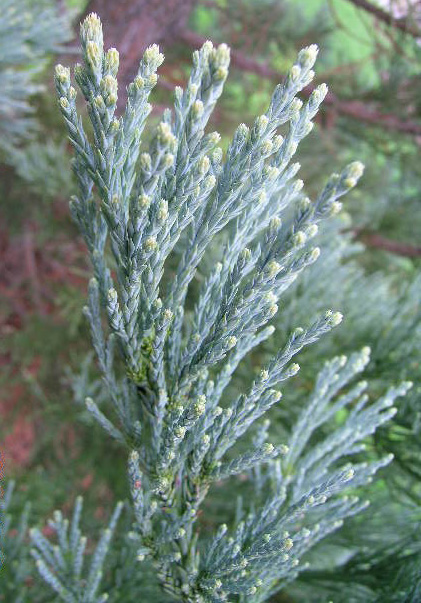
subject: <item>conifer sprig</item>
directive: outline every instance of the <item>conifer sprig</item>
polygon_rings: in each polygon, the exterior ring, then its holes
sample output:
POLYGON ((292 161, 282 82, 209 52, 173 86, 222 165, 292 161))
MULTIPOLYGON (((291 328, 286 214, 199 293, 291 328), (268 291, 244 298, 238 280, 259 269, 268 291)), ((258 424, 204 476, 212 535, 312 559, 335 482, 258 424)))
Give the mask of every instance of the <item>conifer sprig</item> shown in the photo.
MULTIPOLYGON (((253 348, 274 333, 269 323, 278 311, 279 298, 303 270, 318 259, 320 249, 311 245, 318 223, 341 210, 340 198, 356 184, 364 168, 357 161, 331 177, 314 202, 303 195, 298 163, 291 163, 299 142, 312 130, 314 117, 328 89, 322 83, 304 105, 296 95, 313 80, 317 46, 302 49, 284 82, 275 89, 267 111, 250 126, 239 125, 225 155, 218 146, 219 134, 204 132, 229 70, 229 48, 207 42, 193 57, 193 69, 185 90, 176 88, 174 111, 166 110, 146 149, 140 142, 150 108, 148 99, 164 56, 154 44, 145 51, 136 76, 127 89, 128 100, 123 115, 116 117, 118 57, 116 49, 104 50, 101 21, 92 13, 81 25, 82 64, 75 67, 75 78, 85 100, 92 129, 92 139, 86 134, 77 107, 69 69, 57 66, 55 81, 60 105, 75 152, 74 169, 80 189, 72 201, 72 213, 86 242, 94 270, 86 309, 99 366, 109 392, 110 406, 102 408, 88 398, 87 407, 106 432, 130 449, 128 471, 136 524, 130 537, 139 543, 138 560, 151 559, 164 590, 177 600, 192 603, 226 601, 263 601, 298 574, 303 553, 366 505, 342 493, 352 485, 365 484, 389 459, 353 464, 351 455, 362 452, 362 440, 393 415, 392 402, 407 386, 392 389, 376 403, 368 405, 361 383, 342 395, 341 390, 365 364, 368 350, 347 359, 335 359, 325 366, 288 442, 276 445, 268 441, 268 424, 255 422, 282 397, 276 387, 300 370, 293 357, 342 321, 340 313, 327 311, 306 328, 296 328, 247 389, 232 399, 225 394, 238 365, 253 348), (199 508, 213 482, 225 480, 244 473, 255 486, 254 501, 231 530, 223 524, 209 542, 202 542, 196 525, 199 508), (312 434, 338 410, 352 404, 346 421, 314 447, 309 445, 312 434), (202 259, 222 237, 225 246, 219 262, 204 276, 202 259), (254 425, 260 425, 253 446, 237 450, 254 425), (193 282, 199 275, 203 284, 193 300, 193 282)), ((67 587, 60 577, 60 550, 54 550, 35 532, 41 574, 62 597, 67 587)), ((88 578, 89 590, 95 597, 100 578, 100 556, 94 558, 88 578)), ((67 528, 59 516, 56 523, 61 548, 68 549, 67 528)))

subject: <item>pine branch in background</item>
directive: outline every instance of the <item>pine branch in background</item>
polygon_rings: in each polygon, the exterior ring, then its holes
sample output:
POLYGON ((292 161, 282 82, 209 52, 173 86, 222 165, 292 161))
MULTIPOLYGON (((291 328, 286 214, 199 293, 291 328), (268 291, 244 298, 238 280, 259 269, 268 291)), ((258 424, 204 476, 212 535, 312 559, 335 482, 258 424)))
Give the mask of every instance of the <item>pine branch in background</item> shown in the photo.
MULTIPOLYGON (((351 542, 352 546, 343 553, 340 538, 331 549, 332 559, 327 558, 316 568, 310 567, 290 589, 292 597, 298 601, 312 603, 331 599, 338 603, 346 603, 350 601, 357 603, 397 603, 418 601, 421 583, 421 542, 420 538, 421 520, 420 510, 408 508, 395 504, 391 505, 390 497, 386 492, 373 508, 369 508, 364 517, 363 525, 359 524, 356 517, 354 526, 349 526, 354 529, 354 539, 351 531, 347 536, 347 543, 351 542), (364 529, 365 547, 361 550, 355 536, 358 529, 364 529), (334 561, 334 557, 343 559, 343 567, 338 567, 334 561)), ((317 557, 313 558, 317 566, 317 557)))
MULTIPOLYGON (((75 77, 87 105, 94 140, 88 138, 76 108, 76 92, 70 81, 70 69, 56 67, 56 85, 60 105, 75 152, 74 170, 80 189, 72 201, 71 212, 86 241, 94 270, 86 312, 100 369, 109 392, 110 404, 99 406, 90 398, 86 406, 105 431, 129 450, 128 470, 135 518, 132 538, 138 541, 137 560, 150 559, 164 590, 178 601, 262 601, 299 575, 302 554, 366 506, 355 497, 342 497, 350 487, 366 483, 391 458, 352 463, 352 456, 362 452, 362 441, 394 414, 393 400, 407 391, 407 384, 392 389, 370 406, 361 383, 343 394, 342 389, 365 365, 368 351, 330 361, 318 377, 314 391, 290 435, 289 446, 267 443, 267 422, 260 427, 253 446, 241 453, 239 445, 259 418, 280 400, 281 394, 275 387, 295 375, 299 368, 292 358, 339 323, 342 315, 327 310, 306 329, 294 328, 278 352, 269 359, 247 390, 230 397, 225 393, 236 369, 249 352, 274 333, 268 323, 276 314, 280 297, 304 269, 316 261, 320 251, 310 245, 318 224, 341 209, 339 198, 355 185, 363 170, 358 162, 333 175, 314 203, 302 195, 303 182, 295 178, 300 164, 290 163, 300 141, 312 130, 312 120, 328 90, 323 84, 315 89, 305 105, 295 96, 312 81, 317 49, 313 45, 301 51, 283 84, 276 87, 267 112, 256 119, 252 127, 239 125, 225 157, 218 147, 219 135, 203 132, 228 74, 229 50, 224 44, 215 49, 209 41, 194 54, 192 72, 186 89, 176 88, 174 114, 167 110, 146 151, 140 152, 141 136, 150 107, 148 97, 157 80, 156 70, 164 59, 155 45, 146 49, 137 75, 129 88, 125 114, 116 118, 118 54, 114 48, 104 52, 101 23, 94 13, 81 24, 81 39, 84 63, 75 67, 75 77), (249 471, 256 481, 255 500, 230 530, 223 524, 210 539, 199 538, 196 523, 199 509, 212 484, 249 471), (354 402, 346 422, 314 445, 312 436, 335 412, 354 402), (203 261, 220 233, 227 235, 223 257, 208 274, 201 276, 203 261), (202 281, 197 295, 191 300, 195 278, 202 281), (289 127, 285 139, 276 132, 280 125, 289 127), (270 487, 270 495, 259 501, 262 488, 270 487), (293 217, 282 222, 287 209, 293 217)), ((68 574, 62 552, 76 549, 67 542, 67 524, 57 515, 58 548, 53 548, 33 531, 42 576, 63 600, 79 600, 77 577, 68 574), (69 589, 76 589, 74 599, 67 598, 69 589)), ((95 594, 100 576, 94 558, 88 579, 95 594)), ((81 542, 76 520, 74 543, 81 542)))

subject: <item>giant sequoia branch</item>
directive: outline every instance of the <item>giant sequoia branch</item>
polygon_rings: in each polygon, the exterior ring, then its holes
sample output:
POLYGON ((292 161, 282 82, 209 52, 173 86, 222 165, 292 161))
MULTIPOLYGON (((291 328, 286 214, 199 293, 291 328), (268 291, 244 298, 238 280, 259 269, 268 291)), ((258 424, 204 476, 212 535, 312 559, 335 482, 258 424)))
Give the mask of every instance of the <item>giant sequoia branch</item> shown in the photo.
MULTIPOLYGON (((289 446, 267 443, 268 424, 264 422, 257 441, 237 457, 226 454, 282 396, 276 386, 298 373, 299 365, 290 360, 341 322, 342 314, 328 310, 308 327, 294 329, 281 349, 273 355, 246 390, 225 403, 225 392, 240 361, 275 331, 269 323, 278 311, 277 303, 285 287, 318 258, 320 250, 311 243, 320 222, 340 211, 340 199, 356 184, 364 169, 357 161, 331 177, 313 204, 297 195, 305 183, 295 178, 300 165, 293 161, 299 142, 312 131, 312 123, 328 89, 323 83, 314 89, 305 105, 296 96, 312 82, 318 49, 315 44, 301 50, 283 85, 275 88, 267 111, 255 119, 252 128, 240 123, 224 156, 217 132, 204 134, 228 74, 230 51, 224 43, 215 48, 208 40, 193 56, 194 65, 185 89, 176 87, 173 121, 167 113, 153 131, 148 148, 139 144, 151 107, 148 99, 158 80, 157 71, 164 59, 157 45, 148 46, 140 60, 137 74, 127 88, 128 101, 121 116, 116 119, 119 55, 115 48, 105 49, 100 17, 91 13, 81 25, 82 63, 75 68, 76 80, 87 103, 92 136, 84 131, 69 67, 56 66, 55 83, 60 108, 74 149, 79 194, 72 199, 71 210, 88 247, 94 271, 85 308, 100 369, 109 392, 109 404, 98 406, 92 398, 86 398, 86 408, 109 436, 130 449, 128 473, 133 503, 133 531, 137 563, 149 556, 163 589, 179 602, 265 600, 284 586, 277 576, 295 576, 301 556, 317 541, 342 525, 337 522, 362 510, 358 500, 338 497, 357 475, 357 484, 365 484, 389 459, 338 468, 338 459, 361 449, 359 442, 394 414, 394 390, 366 411, 361 403, 333 439, 325 438, 320 476, 308 464, 308 444, 314 430, 324 422, 318 402, 323 398, 327 418, 345 403, 332 400, 340 388, 368 362, 368 349, 351 357, 348 368, 344 356, 334 359, 315 382, 324 394, 314 393, 318 414, 313 429, 307 418, 315 416, 314 401, 298 420, 289 446), (274 490, 252 504, 242 528, 235 525, 225 539, 228 527, 223 524, 205 544, 196 527, 199 508, 212 483, 251 471, 262 465, 274 490), (226 232, 228 242, 224 256, 204 278, 195 299, 191 287, 204 258, 213 263, 216 236, 226 232), (288 454, 287 471, 301 480, 281 499, 278 494, 290 478, 275 458, 288 454), (311 511, 331 499, 336 513, 332 521, 328 506, 323 526, 311 511), (286 233, 280 216, 290 210, 292 226, 286 233), (288 137, 279 136, 278 127, 289 123, 288 137), (191 318, 184 309, 188 295, 194 309, 191 318), (306 520, 306 532, 296 525, 296 516, 306 520), (113 259, 111 264, 105 251, 108 238, 113 259), (120 343, 115 364, 113 340, 120 343), (116 377, 123 365, 125 378, 116 377), (185 337, 189 324, 195 328, 185 337)), ((59 593, 84 593, 86 583, 89 596, 72 598, 92 603, 106 600, 96 597, 102 575, 101 564, 114 523, 105 531, 86 577, 81 572, 80 531, 73 519, 70 542, 66 542, 66 525, 55 515, 60 537, 56 556, 50 554, 50 544, 33 530, 34 554, 41 577, 59 593)), ((80 503, 73 516, 80 517, 80 503)))
MULTIPOLYGON (((384 114, 360 101, 344 101, 339 99, 334 93, 329 92, 326 97, 324 103, 332 108, 332 110, 338 114, 367 123, 387 129, 413 135, 421 135, 421 124, 416 122, 401 120, 398 116, 391 114, 384 114)), ((266 65, 255 60, 245 55, 237 50, 231 49, 231 61, 234 66, 243 71, 254 73, 262 77, 278 82, 281 76, 279 72, 266 65)), ((183 30, 178 34, 185 43, 194 48, 204 43, 205 38, 198 34, 190 30, 183 30)), ((314 89, 314 85, 309 85, 303 91, 308 97, 314 89)))

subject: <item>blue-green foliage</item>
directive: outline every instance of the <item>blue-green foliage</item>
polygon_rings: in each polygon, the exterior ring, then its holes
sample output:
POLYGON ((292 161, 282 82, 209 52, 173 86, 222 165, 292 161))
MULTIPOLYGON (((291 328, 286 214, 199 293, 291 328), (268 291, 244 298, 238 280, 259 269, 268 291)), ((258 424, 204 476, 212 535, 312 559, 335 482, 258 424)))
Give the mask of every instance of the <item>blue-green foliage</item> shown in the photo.
POLYGON ((0 503, 0 578, 1 582, 0 593, 5 601, 13 601, 16 603, 20 603, 25 600, 26 586, 25 581, 29 574, 29 567, 28 550, 26 544, 28 522, 28 518, 30 510, 30 504, 26 503, 17 521, 12 515, 11 510, 12 495, 14 490, 15 482, 9 482, 2 496, 0 503))
MULTIPOLYGON (((421 464, 418 452, 421 442, 420 404, 421 398, 421 387, 419 375, 419 360, 421 353, 421 313, 420 300, 421 280, 416 273, 403 283, 392 276, 379 271, 374 273, 366 272, 361 265, 363 246, 352 241, 350 217, 345 214, 330 222, 319 235, 318 242, 323 250, 321 260, 313 265, 290 288, 284 298, 283 312, 277 316, 277 337, 283 338, 297 321, 305 321, 309 311, 319 312, 329 300, 344 314, 345 320, 341 329, 321 341, 317 348, 310 348, 304 353, 301 380, 302 386, 288 392, 293 397, 298 407, 307 383, 312 381, 315 367, 323 359, 329 358, 333 351, 348 353, 364 344, 371 346, 371 361, 366 370, 366 374, 376 391, 380 392, 397 378, 414 381, 414 386, 399 404, 396 420, 375 436, 378 447, 393 452, 399 460, 388 474, 395 484, 401 486, 401 494, 415 496, 421 474, 421 464)), ((294 414, 289 408, 283 417, 288 424, 294 414)), ((275 349, 275 344, 268 341, 268 351, 275 349)))
POLYGON ((33 117, 34 109, 31 103, 31 97, 42 90, 43 86, 38 83, 36 77, 45 66, 49 54, 63 49, 63 43, 71 37, 67 16, 60 16, 56 4, 50 0, 2 0, 0 6, 1 11, 0 28, 0 124, 1 148, 10 154, 15 145, 31 136, 36 128, 36 122, 33 117))
MULTIPOLYGON (((304 269, 317 261, 320 249, 311 245, 318 223, 341 210, 338 199, 357 183, 363 168, 358 162, 333 175, 314 202, 302 195, 303 182, 296 177, 300 164, 291 162, 301 139, 311 132, 313 119, 328 89, 322 83, 303 105, 296 95, 312 81, 317 49, 314 45, 302 50, 284 82, 276 87, 268 109, 250 127, 239 125, 225 156, 218 146, 219 134, 204 132, 228 73, 229 48, 206 43, 193 57, 193 69, 186 89, 176 88, 174 112, 167 110, 154 133, 148 149, 141 149, 141 136, 151 107, 148 102, 163 57, 156 45, 146 49, 136 77, 127 90, 127 104, 122 116, 116 117, 118 54, 114 48, 104 52, 101 23, 93 13, 81 25, 83 64, 75 66, 75 78, 85 100, 92 128, 92 140, 86 133, 76 107, 76 92, 68 69, 58 65, 55 79, 59 103, 75 151, 74 170, 79 189, 71 204, 72 214, 87 244, 94 271, 86 309, 98 362, 109 396, 109 404, 98 404, 89 397, 85 404, 100 425, 129 451, 128 471, 135 521, 129 538, 136 543, 136 560, 152 562, 163 590, 178 601, 263 601, 296 577, 305 566, 300 559, 314 545, 367 505, 344 492, 371 481, 373 474, 392 459, 351 461, 364 450, 363 441, 394 414, 393 400, 407 390, 407 384, 392 388, 374 403, 368 405, 364 382, 344 389, 367 362, 369 350, 328 361, 317 378, 314 389, 285 442, 277 446, 267 441, 268 423, 255 423, 282 398, 278 385, 298 373, 299 366, 291 361, 295 355, 340 323, 342 314, 326 310, 305 329, 294 327, 246 390, 226 395, 234 374, 251 350, 274 334, 269 322, 277 313, 279 299, 304 269), (199 509, 211 486, 238 474, 247 475, 254 495, 230 529, 223 523, 212 538, 200 538, 197 523, 199 509), (221 261, 203 274, 203 260, 222 234, 226 234, 221 261), (319 435, 327 421, 347 406, 347 419, 331 433, 319 435), (241 450, 242 437, 258 426, 254 444, 241 450), (277 132, 281 125, 287 132, 284 138, 277 132), (192 299, 196 280, 201 283, 192 299)), ((54 548, 36 531, 32 532, 40 574, 64 601, 97 601, 103 555, 95 554, 87 577, 88 589, 81 590, 79 564, 78 504, 69 541, 66 524, 59 513, 54 524, 60 544, 54 548)))
POLYGON ((108 594, 99 592, 102 578, 104 561, 109 549, 110 542, 123 506, 122 502, 118 504, 110 520, 108 527, 104 531, 91 556, 89 569, 85 569, 87 538, 82 534, 79 526, 82 508, 82 500, 80 496, 76 501, 71 522, 63 518, 60 511, 55 512, 54 519, 49 521, 49 526, 54 532, 57 539, 57 544, 53 545, 42 533, 39 529, 33 528, 30 533, 33 546, 32 554, 36 561, 37 568, 40 574, 45 581, 59 597, 59 599, 68 603, 102 603, 108 600, 108 594))

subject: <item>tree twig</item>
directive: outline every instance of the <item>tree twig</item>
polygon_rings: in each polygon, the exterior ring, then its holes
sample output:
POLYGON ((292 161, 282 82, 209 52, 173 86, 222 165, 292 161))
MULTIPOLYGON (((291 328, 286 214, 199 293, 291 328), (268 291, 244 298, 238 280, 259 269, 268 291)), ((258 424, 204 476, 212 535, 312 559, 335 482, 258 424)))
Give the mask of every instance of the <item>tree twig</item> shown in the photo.
POLYGON ((368 247, 374 248, 386 251, 396 255, 411 258, 416 258, 421 257, 421 247, 415 246, 405 243, 389 239, 377 233, 363 229, 354 229, 355 237, 368 247))
POLYGON ((357 7, 362 9, 370 13, 378 20, 382 21, 388 25, 398 29, 405 33, 417 38, 421 38, 421 29, 415 26, 407 19, 397 19, 393 17, 393 15, 382 9, 374 5, 370 2, 366 0, 347 0, 357 7))

